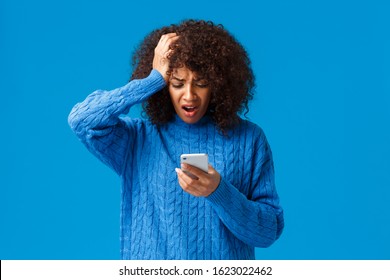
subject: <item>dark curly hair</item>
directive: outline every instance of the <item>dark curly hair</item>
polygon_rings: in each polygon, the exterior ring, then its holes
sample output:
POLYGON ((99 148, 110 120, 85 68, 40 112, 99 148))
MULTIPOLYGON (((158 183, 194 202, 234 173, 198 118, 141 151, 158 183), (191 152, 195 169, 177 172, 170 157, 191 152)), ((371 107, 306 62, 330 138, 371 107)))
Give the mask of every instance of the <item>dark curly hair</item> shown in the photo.
MULTIPOLYGON (((154 54, 154 50, 163 34, 176 32, 179 38, 172 47, 173 51, 169 59, 169 67, 168 74, 172 73, 173 69, 179 68, 184 66, 207 80, 211 91, 210 101, 207 112, 211 117, 220 131, 225 132, 239 122, 239 113, 248 112, 248 102, 253 98, 254 78, 249 57, 242 45, 221 25, 215 25, 212 21, 194 20, 186 20, 178 24, 163 27, 153 31, 147 35, 133 54, 132 61, 133 72, 130 80, 145 78, 151 73, 154 54)), ((169 122, 176 114, 166 86, 143 103, 143 108, 152 123, 157 124, 163 124, 169 122)))

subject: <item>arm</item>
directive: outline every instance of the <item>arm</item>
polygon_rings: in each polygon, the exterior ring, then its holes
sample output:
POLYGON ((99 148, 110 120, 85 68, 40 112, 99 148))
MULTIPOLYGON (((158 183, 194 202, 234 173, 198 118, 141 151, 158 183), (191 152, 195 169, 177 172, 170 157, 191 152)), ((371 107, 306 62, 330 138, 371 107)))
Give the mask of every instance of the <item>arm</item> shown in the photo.
POLYGON ((167 72, 169 64, 169 56, 172 51, 170 47, 178 38, 175 33, 169 33, 162 36, 154 51, 154 56, 152 65, 153 69, 147 78, 137 80, 133 80, 123 87, 110 91, 97 90, 90 95, 81 103, 76 104, 72 110, 68 118, 69 125, 79 138, 95 156, 112 168, 121 175, 130 141, 134 135, 133 123, 127 123, 119 116, 129 112, 130 107, 145 100, 153 94, 165 87, 166 83, 168 79, 167 72))
POLYGON ((125 158, 129 140, 133 135, 133 131, 129 125, 122 119, 118 116, 128 113, 130 107, 145 100, 150 96, 161 89, 166 85, 165 81, 160 73, 153 69, 149 76, 144 79, 134 80, 122 87, 109 91, 98 90, 89 95, 84 101, 75 105, 72 110, 68 118, 69 125, 79 138, 95 156, 112 168, 120 175, 125 158))
POLYGON ((274 180, 274 169, 271 151, 263 133, 259 138, 254 157, 254 161, 251 167, 252 180, 251 181, 251 191, 247 197, 229 182, 223 179, 215 169, 210 166, 208 174, 194 167, 188 165, 182 166, 182 169, 193 173, 199 179, 192 179, 179 169, 176 170, 179 179, 179 183, 184 190, 196 196, 205 196, 222 221, 233 234, 242 241, 255 247, 268 247, 281 235, 284 225, 283 211, 279 204, 279 198, 276 191, 274 180))
POLYGON ((227 181, 222 179, 217 189, 210 195, 207 198, 224 223, 235 236, 246 243, 256 247, 267 247, 273 244, 280 236, 284 227, 283 211, 279 204, 279 198, 276 191, 274 180, 274 168, 271 150, 263 134, 258 145, 252 172, 253 176, 252 181, 252 189, 249 199, 235 187, 227 181))

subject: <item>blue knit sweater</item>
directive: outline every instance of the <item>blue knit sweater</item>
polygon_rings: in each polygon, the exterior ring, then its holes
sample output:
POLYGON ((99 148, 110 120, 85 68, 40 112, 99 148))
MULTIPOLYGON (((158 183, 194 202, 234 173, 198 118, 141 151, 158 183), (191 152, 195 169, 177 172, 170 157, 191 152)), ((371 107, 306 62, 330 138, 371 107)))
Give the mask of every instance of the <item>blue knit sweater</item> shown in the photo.
POLYGON ((96 90, 82 102, 75 105, 69 116, 69 124, 79 138, 93 154, 110 167, 121 177, 121 258, 126 259, 254 259, 254 247, 268 247, 281 235, 284 224, 283 216, 274 182, 274 169, 271 151, 263 131, 253 123, 243 120, 225 136, 221 135, 209 117, 205 116, 195 124, 186 124, 177 116, 168 124, 157 126, 144 119, 132 119, 120 115, 127 114, 131 106, 143 101, 166 85, 164 80, 158 71, 153 70, 147 78, 133 81, 122 87, 111 91, 96 90), (175 168, 180 166, 180 156, 184 153, 208 153, 210 164, 221 174, 221 181, 217 189, 207 197, 195 197, 183 191, 178 182, 175 168))

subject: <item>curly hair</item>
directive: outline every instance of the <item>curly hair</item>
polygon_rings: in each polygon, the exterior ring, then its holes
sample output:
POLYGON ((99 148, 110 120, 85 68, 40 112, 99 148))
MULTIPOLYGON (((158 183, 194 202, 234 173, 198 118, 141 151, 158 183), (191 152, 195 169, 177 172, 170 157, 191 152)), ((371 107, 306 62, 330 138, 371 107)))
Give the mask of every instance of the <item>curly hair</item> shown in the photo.
MULTIPOLYGON (((248 102, 253 98, 254 78, 249 57, 242 45, 221 25, 215 25, 212 21, 194 20, 186 20, 177 25, 173 24, 153 31, 147 35, 133 54, 132 61, 133 72, 130 80, 145 78, 151 73, 154 54, 154 50, 163 34, 176 32, 179 38, 174 45, 170 46, 173 50, 169 58, 169 66, 168 75, 175 69, 185 66, 208 81, 211 92, 210 102, 206 114, 210 115, 212 119, 221 132, 225 132, 239 122, 239 113, 248 112, 248 102)), ((152 123, 157 124, 163 124, 168 122, 176 115, 167 86, 143 102, 143 108, 152 123)))

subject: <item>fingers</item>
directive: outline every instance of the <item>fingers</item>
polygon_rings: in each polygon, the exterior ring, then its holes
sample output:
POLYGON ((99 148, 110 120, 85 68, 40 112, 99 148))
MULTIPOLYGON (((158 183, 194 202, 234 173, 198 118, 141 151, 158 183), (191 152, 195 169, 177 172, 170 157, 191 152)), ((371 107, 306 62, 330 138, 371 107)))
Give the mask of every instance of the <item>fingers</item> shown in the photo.
POLYGON ((208 168, 208 174, 215 174, 217 172, 209 163, 208 168))
POLYGON ((168 72, 169 61, 169 57, 172 51, 171 45, 180 37, 175 33, 170 33, 162 35, 155 49, 154 54, 153 65, 153 69, 155 69, 160 72, 166 81, 168 81, 168 77, 166 74, 167 70, 168 72))
POLYGON ((198 179, 192 178, 181 170, 181 169, 176 168, 176 173, 177 171, 179 185, 181 186, 184 191, 197 197, 202 196, 203 192, 205 191, 201 185, 198 185, 198 179))
POLYGON ((167 43, 169 48, 169 44, 177 40, 179 36, 175 33, 169 33, 162 35, 159 41, 159 45, 161 43, 164 47, 165 45, 166 47, 167 43))
POLYGON ((209 164, 209 174, 195 167, 191 166, 187 164, 182 164, 182 170, 177 168, 176 170, 178 178, 179 183, 183 190, 193 195, 198 196, 207 196, 214 192, 218 186, 220 182, 220 174, 209 164), (186 173, 187 171, 196 176, 196 178, 192 178, 186 173))
POLYGON ((172 51, 171 46, 171 45, 180 37, 175 34, 177 33, 170 33, 162 35, 155 49, 155 54, 159 55, 163 57, 167 58, 169 53, 172 51))
POLYGON ((200 169, 191 165, 183 163, 184 164, 181 164, 182 171, 183 170, 187 171, 191 173, 197 177, 199 178, 200 177, 205 174, 207 174, 207 173, 200 169))
POLYGON ((167 33, 169 34, 162 35, 157 46, 156 47, 156 51, 159 51, 161 56, 165 58, 168 58, 169 54, 172 52, 171 45, 180 37, 175 34, 177 33, 167 33))

